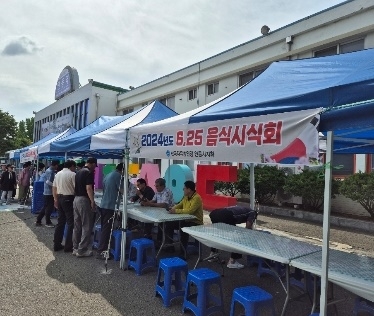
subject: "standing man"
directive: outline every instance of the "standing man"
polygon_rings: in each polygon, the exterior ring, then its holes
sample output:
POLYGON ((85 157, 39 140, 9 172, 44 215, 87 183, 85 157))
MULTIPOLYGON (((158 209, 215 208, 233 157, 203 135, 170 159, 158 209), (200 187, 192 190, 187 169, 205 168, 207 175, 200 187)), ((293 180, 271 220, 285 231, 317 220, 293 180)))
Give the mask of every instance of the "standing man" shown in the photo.
POLYGON ((77 172, 75 179, 75 196, 73 204, 74 214, 73 246, 73 253, 78 257, 87 257, 92 256, 92 252, 89 248, 91 241, 91 234, 94 216, 96 211, 96 205, 94 199, 94 171, 97 166, 97 158, 90 157, 83 168, 77 172))
POLYGON ((74 224, 74 216, 73 205, 75 185, 75 176, 76 162, 72 160, 67 160, 64 164, 64 169, 56 174, 53 184, 53 191, 54 205, 58 212, 58 221, 55 229, 54 240, 54 251, 58 251, 64 249, 64 252, 73 252, 73 244, 72 239, 74 224), (66 223, 68 227, 64 246, 61 244, 62 242, 66 223))
MULTIPOLYGON (((185 220, 180 222, 180 228, 200 225, 203 225, 203 205, 201 197, 196 191, 195 187, 195 183, 192 181, 185 181, 183 190, 184 192, 184 197, 178 204, 171 208, 170 208, 169 212, 173 214, 188 214, 193 215, 197 218, 190 220, 185 220)), ((185 258, 184 254, 187 248, 188 243, 189 235, 181 230, 180 231, 180 238, 181 244, 185 251, 181 250, 180 256, 185 258)), ((172 222, 167 224, 168 228, 168 236, 172 230, 179 228, 178 222, 172 222)))
POLYGON ((55 175, 57 169, 59 164, 59 160, 53 160, 50 167, 46 170, 44 180, 44 193, 43 191, 44 204, 37 218, 36 222, 36 226, 41 226, 42 224, 41 222, 44 216, 45 216, 46 225, 44 226, 51 228, 55 227, 51 221, 50 217, 53 211, 54 207, 54 200, 52 192, 53 183, 55 175))
POLYGON ((12 196, 12 193, 17 184, 16 180, 16 176, 12 165, 8 164, 6 167, 7 171, 3 172, 1 176, 1 180, 0 185, 2 192, 0 205, 6 202, 7 205, 10 205, 11 200, 12 196))
MULTIPOLYGON (((174 205, 173 192, 168 188, 166 188, 166 182, 164 178, 159 178, 155 180, 155 184, 156 192, 152 200, 148 201, 149 200, 144 200, 139 203, 143 206, 159 207, 168 209, 174 205)), ((144 237, 147 238, 152 239, 151 233, 154 223, 145 223, 144 228, 144 237)), ((161 235, 158 233, 158 239, 160 240, 161 235)))
POLYGON ((23 164, 23 168, 19 175, 18 180, 19 180, 18 185, 19 183, 19 191, 18 198, 19 202, 21 205, 25 204, 27 195, 29 189, 30 183, 31 173, 30 175, 31 162, 27 162, 23 164))
POLYGON ((101 235, 96 257, 98 259, 106 259, 103 252, 107 250, 109 242, 114 216, 116 205, 119 205, 120 201, 120 193, 123 194, 123 182, 121 181, 123 168, 123 163, 121 163, 116 166, 116 169, 105 176, 103 183, 103 194, 100 206, 101 218, 101 235))
MULTIPOLYGON (((7 171, 7 168, 5 164, 3 164, 1 165, 0 174, 0 184, 1 182, 1 178, 3 173, 7 171)), ((0 198, 1 200, 2 193, 1 184, 0 187, 0 198)))

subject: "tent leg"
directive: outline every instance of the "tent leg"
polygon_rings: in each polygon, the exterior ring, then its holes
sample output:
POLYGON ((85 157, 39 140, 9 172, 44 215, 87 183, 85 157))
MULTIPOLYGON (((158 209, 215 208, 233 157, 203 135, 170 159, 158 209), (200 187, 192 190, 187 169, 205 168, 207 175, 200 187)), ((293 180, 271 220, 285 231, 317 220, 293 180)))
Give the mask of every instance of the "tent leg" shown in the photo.
POLYGON ((327 134, 326 157, 325 166, 325 180, 324 203, 323 226, 322 260, 321 283, 320 310, 320 315, 323 316, 327 315, 327 299, 328 277, 329 248, 330 228, 331 197, 331 190, 332 168, 332 153, 333 147, 332 143, 333 139, 333 132, 329 131, 327 134))
POLYGON ((255 182, 254 167, 254 163, 250 163, 250 207, 253 211, 255 208, 255 182))

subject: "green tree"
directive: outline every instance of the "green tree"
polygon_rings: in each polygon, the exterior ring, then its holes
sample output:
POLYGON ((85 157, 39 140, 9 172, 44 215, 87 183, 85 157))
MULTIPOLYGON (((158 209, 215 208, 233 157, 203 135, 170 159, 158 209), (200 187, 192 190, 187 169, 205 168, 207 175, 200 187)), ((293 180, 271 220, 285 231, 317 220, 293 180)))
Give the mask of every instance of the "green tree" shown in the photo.
POLYGON ((31 141, 33 141, 34 124, 34 117, 30 117, 32 118, 26 118, 25 125, 27 138, 31 141))
MULTIPOLYGON (((293 194, 293 195, 302 197, 302 204, 305 210, 321 210, 324 201, 324 197, 325 179, 324 173, 318 170, 304 169, 302 173, 298 174, 293 174, 286 177, 284 188, 285 192, 293 194)), ((332 182, 331 198, 335 198, 335 195, 339 193, 339 181, 333 179, 332 182)))
POLYGON ((18 127, 16 135, 15 144, 16 148, 21 148, 29 145, 33 142, 29 138, 26 130, 26 126, 25 121, 21 120, 18 125, 18 127))
POLYGON ((340 189, 340 193, 349 198, 357 202, 364 207, 369 214, 374 220, 374 173, 363 173, 359 172, 348 177, 344 179, 341 184, 340 189))
POLYGON ((14 115, 11 115, 7 112, 5 112, 0 109, 0 156, 4 156, 6 151, 13 150, 11 149, 16 149, 15 144, 16 135, 17 131, 17 124, 13 116, 14 115))

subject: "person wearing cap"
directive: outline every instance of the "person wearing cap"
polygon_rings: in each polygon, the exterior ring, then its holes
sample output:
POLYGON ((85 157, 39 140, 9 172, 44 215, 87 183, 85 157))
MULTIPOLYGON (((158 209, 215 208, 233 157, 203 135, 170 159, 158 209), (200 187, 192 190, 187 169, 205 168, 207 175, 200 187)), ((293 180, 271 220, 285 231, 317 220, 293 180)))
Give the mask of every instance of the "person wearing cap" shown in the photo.
POLYGON ((46 170, 44 179, 44 188, 43 195, 44 203, 43 207, 40 211, 35 224, 37 226, 41 226, 43 217, 45 216, 45 220, 46 222, 45 226, 51 228, 55 227, 50 218, 52 213, 54 209, 54 201, 52 191, 53 183, 55 176, 55 174, 59 164, 59 160, 52 160, 50 167, 46 170))
POLYGON ((117 165, 115 170, 106 175, 103 181, 103 194, 100 206, 101 220, 101 235, 96 257, 98 259, 105 259, 104 251, 108 250, 108 246, 114 217, 115 208, 119 206, 120 202, 120 197, 123 192, 123 183, 122 179, 123 163, 117 165))
POLYGON ((72 239, 74 224, 74 218, 73 205, 75 186, 75 176, 76 162, 73 160, 67 160, 64 164, 64 169, 56 174, 53 184, 53 190, 54 204, 58 212, 58 221, 55 229, 54 238, 54 251, 58 251, 64 249, 64 252, 73 252, 73 244, 72 239), (62 243, 66 223, 67 225, 67 232, 64 247, 62 243))
POLYGON ((91 242, 91 233, 93 225, 94 217, 96 210, 96 205, 94 199, 94 171, 97 166, 97 159, 92 157, 88 158, 84 167, 76 173, 75 182, 75 197, 73 202, 74 216, 73 245, 73 254, 79 257, 85 257, 92 256, 92 251, 89 250, 91 242))
POLYGON ((15 172, 13 170, 13 166, 9 164, 6 167, 7 171, 3 172, 1 176, 0 185, 2 192, 0 205, 6 202, 7 205, 9 205, 12 197, 12 193, 17 184, 15 172))

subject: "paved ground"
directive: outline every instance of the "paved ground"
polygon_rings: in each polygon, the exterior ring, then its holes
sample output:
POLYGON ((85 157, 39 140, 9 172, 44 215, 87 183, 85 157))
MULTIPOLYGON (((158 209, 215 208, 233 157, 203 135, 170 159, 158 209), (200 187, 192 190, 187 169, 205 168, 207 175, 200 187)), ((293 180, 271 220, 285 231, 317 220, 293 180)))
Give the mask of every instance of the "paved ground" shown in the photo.
MULTIPOLYGON (((34 226, 35 218, 28 209, 5 212, 0 210, 0 269, 1 273, 0 284, 0 315, 148 315, 180 315, 182 299, 175 299, 169 308, 163 307, 161 298, 153 296, 157 270, 150 270, 141 276, 136 276, 135 271, 123 271, 119 269, 119 262, 109 261, 109 273, 105 273, 104 262, 93 258, 77 258, 65 253, 52 251, 52 242, 54 229, 34 226)), ((270 276, 257 277, 255 267, 247 268, 240 270, 225 269, 225 275, 222 279, 225 299, 225 315, 229 315, 229 308, 232 290, 236 287, 252 284, 260 286, 274 295, 278 315, 281 311, 285 295, 280 283, 270 276)), ((275 233, 285 234, 315 243, 322 237, 322 228, 317 225, 289 219, 266 216, 261 215, 258 222, 259 228, 270 229, 275 233)), ((352 231, 331 229, 331 239, 337 248, 368 254, 374 257, 374 237, 352 231)), ((351 315, 355 296, 335 285, 335 296, 344 300, 337 307, 338 315, 351 315)), ((306 296, 291 302, 285 315, 294 316, 309 315, 311 304, 306 296)), ((200 266, 205 266, 220 272, 222 268, 216 263, 203 262, 200 266)), ((192 255, 189 259, 189 268, 193 267, 198 256, 192 255)), ((334 309, 329 310, 329 314, 334 315, 334 309)), ((227 259, 229 254, 223 253, 223 257, 227 259)), ((204 249, 205 254, 210 250, 204 249)))

